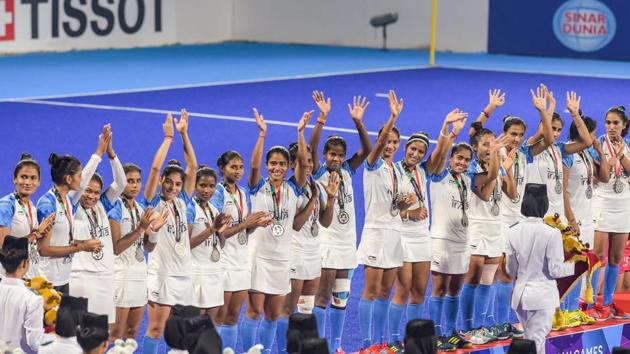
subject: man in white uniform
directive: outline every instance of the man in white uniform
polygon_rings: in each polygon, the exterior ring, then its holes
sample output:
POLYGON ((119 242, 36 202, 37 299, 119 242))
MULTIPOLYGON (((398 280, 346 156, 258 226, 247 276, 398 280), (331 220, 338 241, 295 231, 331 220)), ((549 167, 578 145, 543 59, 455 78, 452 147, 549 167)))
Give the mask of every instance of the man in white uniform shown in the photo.
POLYGON ((543 219, 549 207, 546 184, 526 184, 521 211, 525 219, 509 229, 507 244, 507 271, 511 278, 516 279, 511 302, 512 307, 516 312, 517 316, 525 331, 524 338, 534 340, 539 354, 545 354, 545 338, 551 329, 552 318, 555 310, 559 305, 559 295, 555 279, 573 275, 576 266, 571 262, 564 262, 562 239, 560 231, 544 224, 543 219))

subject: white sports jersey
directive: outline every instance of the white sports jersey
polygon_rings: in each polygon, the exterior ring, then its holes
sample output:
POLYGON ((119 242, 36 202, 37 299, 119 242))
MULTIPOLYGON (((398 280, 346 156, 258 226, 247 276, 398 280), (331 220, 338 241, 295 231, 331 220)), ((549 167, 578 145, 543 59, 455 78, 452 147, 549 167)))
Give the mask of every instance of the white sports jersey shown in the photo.
POLYGON ((364 177, 365 224, 363 228, 382 229, 387 229, 399 231, 402 229, 402 221, 399 214, 399 210, 395 207, 393 202, 396 194, 405 194, 409 192, 408 188, 404 182, 402 170, 399 165, 393 163, 391 167, 380 157, 373 166, 365 162, 364 177))
POLYGON ((190 274, 192 270, 192 265, 190 245, 186 214, 186 209, 187 201, 191 199, 183 191, 178 198, 174 198, 172 207, 163 200, 158 193, 151 201, 144 201, 144 207, 152 206, 156 212, 161 212, 165 207, 168 211, 168 216, 167 223, 158 231, 157 240, 158 240, 154 250, 149 254, 148 265, 148 273, 169 276, 184 276, 190 274))
MULTIPOLYGON (((319 198, 313 211, 300 230, 295 232, 292 228, 292 251, 296 252, 301 255, 319 255, 319 233, 323 228, 319 223, 319 213, 322 208, 325 208, 327 197, 325 190, 315 181, 317 187, 319 190, 319 198)), ((310 200, 311 192, 310 188, 307 183, 298 199, 298 207, 296 214, 302 211, 306 206, 310 200)), ((291 177, 291 181, 295 182, 295 178, 291 177)))
MULTIPOLYGON (((501 166, 499 175, 496 179, 496 183, 489 200, 485 201, 478 197, 478 196, 472 192, 469 216, 471 224, 480 222, 485 224, 490 223, 498 225, 495 230, 498 235, 501 232, 500 223, 501 225, 500 210, 501 201, 503 197, 502 188, 502 177, 506 175, 505 171, 501 166), (492 212, 493 208, 499 212, 499 215, 494 215, 492 212)), ((476 159, 471 162, 468 173, 471 178, 486 172, 476 159)))
POLYGON ((468 234, 467 227, 462 225, 463 214, 462 207, 467 211, 467 216, 470 211, 470 203, 472 196, 471 190, 476 187, 470 183, 475 181, 467 174, 461 174, 459 182, 455 179, 448 168, 437 175, 430 175, 431 181, 429 192, 431 196, 431 210, 433 210, 432 216, 430 233, 432 238, 448 239, 457 242, 467 242, 468 234), (461 194, 458 186, 458 182, 461 187, 461 194))
POLYGON ((268 179, 261 179, 250 191, 252 207, 252 213, 260 211, 265 211, 272 215, 276 209, 279 217, 279 224, 274 223, 266 228, 257 228, 251 236, 251 251, 254 256, 264 259, 286 261, 290 260, 292 227, 297 208, 297 204, 300 191, 298 187, 292 181, 286 181, 282 182, 281 186, 277 191, 272 187, 268 179), (274 228, 279 231, 275 236, 273 232, 274 228), (275 193, 277 199, 273 198, 272 188, 275 193))
MULTIPOLYGON (((219 241, 219 236, 215 233, 209 237, 200 244, 191 250, 192 258, 192 267, 193 275, 202 275, 218 273, 222 273, 224 269, 222 260, 225 256, 219 241), (219 252, 219 260, 213 261, 211 256, 214 248, 219 252)), ((219 213, 217 209, 209 203, 210 212, 203 210, 196 200, 192 200, 187 206, 187 217, 192 227, 192 232, 191 237, 195 237, 205 230, 212 223, 219 213)))
POLYGON ((594 219, 594 214, 592 209, 593 185, 593 178, 595 171, 595 166, 593 162, 593 158, 587 149, 578 153, 568 155, 563 159, 563 163, 569 170, 568 186, 566 188, 569 195, 570 203, 575 219, 585 225, 592 224, 594 219))
POLYGON ((27 353, 36 353, 44 339, 43 316, 44 316, 43 299, 32 290, 27 288, 22 279, 10 278, 3 278, 0 282, 0 340, 8 344, 9 353, 12 349, 20 348, 27 353))
POLYGON ((102 245, 101 252, 79 252, 75 254, 72 261, 71 272, 88 272, 113 273, 114 269, 114 256, 110 225, 103 205, 99 200, 93 208, 89 209, 79 206, 74 216, 75 224, 75 228, 74 239, 80 241, 84 240, 97 239, 101 241, 102 245))
POLYGON ((552 146, 548 147, 541 153, 533 158, 533 163, 532 168, 528 168, 527 183, 539 183, 546 184, 549 203, 548 216, 557 213, 564 218, 564 200, 562 191, 563 187, 563 175, 562 160, 565 156, 565 143, 556 143, 552 146))
MULTIPOLYGON (((129 247, 121 253, 115 257, 114 262, 115 280, 147 280, 147 266, 145 257, 144 242, 144 235, 142 235, 129 247)), ((120 237, 122 238, 134 230, 139 224, 144 211, 138 202, 134 201, 133 208, 131 205, 127 206, 123 200, 119 199, 112 210, 108 214, 109 219, 116 222, 120 225, 120 237)))
MULTIPOLYGON (((238 187, 238 193, 234 195, 228 192, 223 184, 218 184, 210 202, 218 211, 232 217, 232 226, 236 225, 243 222, 249 214, 251 207, 250 196, 243 187, 238 187)), ((231 270, 237 270, 248 269, 249 256, 248 237, 245 230, 238 234, 234 235, 226 240, 223 250, 225 257, 222 257, 222 262, 226 269, 231 270)))
POLYGON ((501 207, 501 216, 503 223, 510 225, 520 221, 523 217, 521 211, 522 197, 524 193, 527 180, 527 166, 533 162, 533 158, 530 152, 530 148, 523 145, 518 150, 515 156, 515 160, 511 169, 512 175, 515 179, 517 190, 517 196, 514 200, 510 198, 503 192, 500 205, 501 207))
MULTIPOLYGON (((17 237, 25 237, 29 235, 33 229, 37 229, 39 225, 37 218, 37 210, 34 204, 30 202, 26 204, 22 202, 17 198, 15 192, 0 199, 0 226, 10 229, 10 235, 17 237)), ((29 258, 30 262, 28 271, 25 277, 31 278, 40 274, 39 267, 39 256, 36 243, 29 243, 29 258)), ((5 274, 2 266, 0 264, 0 276, 5 274)))
MULTIPOLYGON (((408 172, 406 172, 401 161, 398 161, 397 166, 402 173, 402 182, 405 186, 403 189, 411 190, 415 195, 418 201, 412 205, 408 210, 414 210, 424 206, 429 212, 429 204, 427 190, 426 161, 420 164, 415 166, 408 172)), ((410 220, 403 220, 402 225, 401 232, 408 236, 427 237, 429 236, 429 226, 430 214, 423 220, 416 221, 410 220)))
MULTIPOLYGON (((623 167, 619 163, 611 169, 609 182, 605 183, 599 182, 595 188, 595 193, 598 199, 603 203, 611 203, 630 202, 630 189, 628 183, 628 176, 623 167), (618 175, 619 177, 619 182, 623 187, 621 193, 616 193, 614 190, 614 185, 618 175)), ((614 147, 608 140, 605 134, 599 138, 602 146, 602 149, 607 159, 610 159, 614 154, 614 147)), ((630 150, 628 147, 630 144, 630 139, 624 139, 625 149, 625 155, 627 159, 630 154, 630 150)), ((590 150, 594 161, 599 162, 599 157, 592 147, 590 150)))
MULTIPOLYGON (((341 166, 339 171, 341 177, 337 200, 334 205, 333 218, 331 224, 328 228, 320 228, 320 243, 332 245, 341 251, 356 252, 356 221, 354 197, 352 178, 356 172, 346 160, 341 166)), ((328 185, 330 177, 330 172, 323 163, 314 174, 315 179, 323 186, 328 185)))

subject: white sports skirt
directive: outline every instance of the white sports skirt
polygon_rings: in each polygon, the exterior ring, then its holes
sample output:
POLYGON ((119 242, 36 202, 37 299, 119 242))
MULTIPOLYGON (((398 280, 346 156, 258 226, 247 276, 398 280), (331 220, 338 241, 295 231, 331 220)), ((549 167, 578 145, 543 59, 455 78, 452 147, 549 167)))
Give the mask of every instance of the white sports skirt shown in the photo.
POLYGON ((224 305, 224 272, 208 274, 196 274, 192 276, 193 288, 193 298, 192 305, 202 309, 220 306, 224 305))
POLYGON ((175 305, 192 305, 192 298, 193 289, 191 276, 172 276, 149 273, 147 281, 148 295, 149 301, 164 305, 174 306, 175 305))
POLYGON ((312 280, 321 277, 322 261, 321 257, 318 253, 312 254, 305 254, 294 250, 292 253, 290 264, 290 279, 307 280, 312 280))
POLYGON ((498 223, 493 223, 479 220, 471 220, 468 230, 469 239, 468 243, 470 248, 470 253, 473 255, 477 255, 486 256, 492 258, 502 256, 505 250, 506 244, 506 239, 502 230, 502 225, 498 223))
POLYGON ((135 280, 129 279, 115 279, 115 301, 116 307, 127 308, 142 307, 146 305, 148 301, 147 281, 146 278, 141 280, 139 279, 135 280))
POLYGON ((88 311, 100 315, 108 315, 108 323, 115 323, 116 319, 114 285, 114 273, 86 272, 72 272, 70 276, 69 289, 69 295, 76 297, 83 297, 88 299, 88 311))
POLYGON ((464 274, 468 272, 470 257, 470 253, 468 245, 464 242, 458 242, 447 239, 433 238, 432 243, 433 254, 431 264, 431 271, 434 271, 446 274, 464 274))
POLYGON ((321 268, 341 270, 354 269, 357 267, 357 253, 355 245, 350 246, 345 244, 344 245, 320 242, 321 268))
POLYGON ((290 261, 286 260, 273 260, 253 256, 251 264, 252 268, 251 277, 252 275, 252 281, 251 290, 266 294, 277 295, 285 295, 291 292, 290 279, 290 261))
POLYGON ((592 205, 595 215, 595 230, 602 232, 619 233, 630 233, 630 202, 622 200, 615 201, 598 197, 596 192, 594 199, 593 197, 592 205))
POLYGON ((235 292, 247 290, 251 289, 251 271, 248 267, 247 269, 240 269, 226 270, 224 278, 224 286, 223 284, 224 291, 231 292, 235 292))
POLYGON ((431 261, 432 251, 431 239, 429 235, 420 235, 417 233, 407 233, 403 232, 401 235, 401 241, 403 253, 403 261, 411 263, 422 262, 427 262, 431 261))
POLYGON ((403 253, 401 241, 401 234, 399 230, 383 229, 364 229, 359 247, 358 253, 359 263, 376 268, 388 269, 401 267, 403 264, 403 253))

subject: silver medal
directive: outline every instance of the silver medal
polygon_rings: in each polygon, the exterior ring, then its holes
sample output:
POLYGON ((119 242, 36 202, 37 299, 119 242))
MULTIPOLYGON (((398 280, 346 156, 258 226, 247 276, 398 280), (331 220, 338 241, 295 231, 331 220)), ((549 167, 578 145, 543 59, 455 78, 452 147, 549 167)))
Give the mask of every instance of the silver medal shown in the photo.
POLYGON ((500 208, 497 202, 494 202, 491 208, 491 214, 494 216, 498 216, 500 213, 500 208))
POLYGON ((241 245, 245 245, 247 241, 247 238, 246 233, 247 232, 243 231, 239 233, 237 237, 238 243, 241 245))
POLYGON ((29 254, 30 262, 33 264, 38 264, 39 262, 39 255, 37 249, 37 244, 35 243, 29 243, 29 254))
POLYGON ((620 178, 616 178, 614 183, 613 185, 613 189, 615 193, 619 194, 623 192, 624 188, 623 184, 620 178))
POLYGON ((215 246, 211 252, 211 259, 213 262, 217 262, 220 260, 221 256, 219 251, 216 246, 215 246))
POLYGON ((557 195, 562 193, 562 184, 559 179, 556 179, 556 183, 554 189, 557 195))
POLYGON ((144 262, 144 253, 141 247, 137 246, 135 252, 135 259, 139 262, 144 262))
POLYGON ((185 247, 183 242, 177 242, 174 247, 176 253, 180 256, 184 256, 185 252, 185 247))
POLYGON ((284 228, 281 224, 277 223, 272 226, 272 232, 273 236, 277 237, 281 237, 284 233, 284 228))
POLYGON ((311 226, 311 234, 313 237, 317 237, 319 232, 319 224, 318 226, 317 222, 313 222, 311 226))
POLYGON ((587 199, 591 199, 592 198, 593 190, 591 185, 588 185, 586 189, 585 194, 587 199))
POLYGON ((469 222, 468 219, 467 214, 464 213, 462 216, 461 221, 462 226, 464 227, 468 227, 469 222))
POLYGON ((103 259, 104 254, 102 250, 100 250, 92 252, 92 256, 94 260, 101 261, 99 260, 103 259))
POLYGON ((397 206, 393 204, 392 204, 390 208, 390 215, 393 217, 395 217, 399 215, 399 211, 397 206))
POLYGON ((346 211, 342 210, 341 210, 337 216, 337 218, 340 224, 347 224, 349 221, 349 215, 346 211))

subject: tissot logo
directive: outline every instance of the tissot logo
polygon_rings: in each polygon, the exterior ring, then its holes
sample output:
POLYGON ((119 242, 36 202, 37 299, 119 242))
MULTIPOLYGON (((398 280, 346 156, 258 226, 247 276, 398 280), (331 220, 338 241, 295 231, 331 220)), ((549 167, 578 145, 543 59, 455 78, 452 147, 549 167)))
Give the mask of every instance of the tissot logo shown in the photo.
POLYGON ((14 0, 0 0, 0 41, 6 41, 15 39, 15 13, 14 0))
MULTIPOLYGON (((30 15, 30 38, 34 39, 43 38, 56 38, 65 36, 75 38, 91 32, 99 36, 108 36, 114 29, 118 28, 126 34, 133 34, 146 27, 150 27, 154 32, 162 32, 162 0, 20 0, 20 5, 28 8, 26 10, 30 15), (151 6, 150 1, 155 10, 153 18, 147 18, 147 2, 151 6), (50 23, 50 27, 41 25, 40 23, 50 23), (50 16, 49 20, 44 16, 50 16)), ((12 4, 14 0, 0 0, 0 26, 3 22, 1 6, 5 1, 12 4)), ((26 23, 20 26, 28 26, 26 23)))

